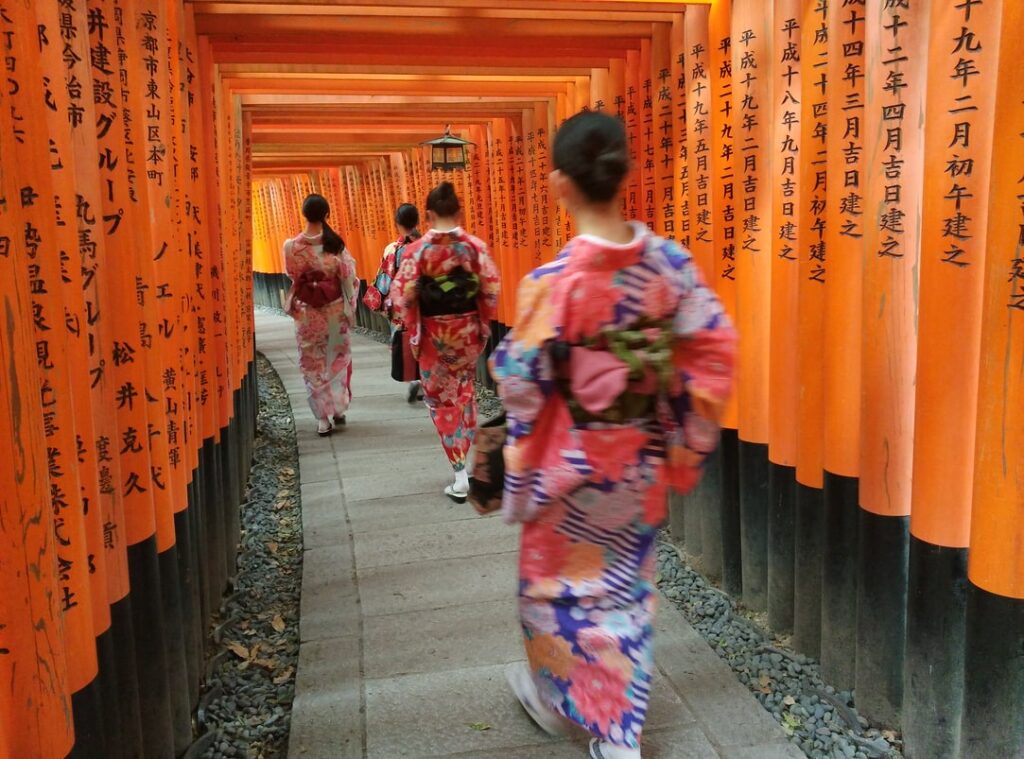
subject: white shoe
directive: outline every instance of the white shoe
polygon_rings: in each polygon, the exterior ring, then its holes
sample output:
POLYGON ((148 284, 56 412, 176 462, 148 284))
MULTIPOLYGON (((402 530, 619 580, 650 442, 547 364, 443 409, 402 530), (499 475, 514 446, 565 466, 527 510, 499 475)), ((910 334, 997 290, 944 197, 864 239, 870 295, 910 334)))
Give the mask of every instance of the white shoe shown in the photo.
POLYGON ((506 677, 513 692, 516 696, 523 708, 538 727, 551 736, 563 736, 566 732, 564 722, 559 716, 544 705, 541 700, 527 662, 517 662, 507 666, 505 670, 506 677))
POLYGON ((640 759, 641 755, 640 749, 635 749, 617 746, 605 742, 595 737, 591 739, 589 746, 589 756, 593 759, 640 759))
POLYGON ((468 500, 468 488, 464 491, 457 490, 455 485, 449 485, 444 489, 444 494, 456 503, 463 504, 468 500))
POLYGON ((325 418, 319 420, 317 432, 320 437, 326 437, 330 435, 334 429, 330 419, 325 418))

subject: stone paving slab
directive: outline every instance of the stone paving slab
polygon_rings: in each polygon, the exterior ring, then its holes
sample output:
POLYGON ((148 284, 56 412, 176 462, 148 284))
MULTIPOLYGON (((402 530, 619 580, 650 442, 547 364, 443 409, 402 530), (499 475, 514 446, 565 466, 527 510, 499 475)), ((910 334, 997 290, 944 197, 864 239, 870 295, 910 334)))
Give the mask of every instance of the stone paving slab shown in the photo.
MULTIPOLYGON (((405 385, 391 381, 387 347, 363 337, 353 336, 354 400, 345 428, 329 438, 319 438, 305 397, 290 319, 258 314, 256 343, 282 376, 296 413, 305 549, 300 627, 301 642, 289 758, 467 757, 514 759, 586 757, 585 736, 550 739, 531 723, 506 686, 504 667, 524 658, 516 614, 518 531, 446 499, 441 492, 451 473, 424 407, 405 403, 405 385), (486 723, 488 730, 473 730, 471 723, 486 723)), ((656 622, 656 671, 644 749, 644 759, 788 759, 803 756, 729 669, 664 598, 656 622)))
POLYGON ((298 668, 296 694, 294 698, 288 756, 309 759, 363 759, 365 744, 363 721, 363 698, 360 674, 360 636, 356 635, 303 644, 298 668))
POLYGON ((421 494, 396 498, 367 500, 347 504, 347 513, 353 529, 358 532, 460 521, 475 521, 480 518, 465 505, 455 504, 446 498, 431 499, 425 500, 421 494))
POLYGON ((514 594, 517 586, 517 555, 513 552, 457 559, 446 559, 363 569, 359 570, 360 591, 364 615, 393 614, 499 600, 514 594))
POLYGON ((515 598, 507 597, 501 600, 404 613, 397 619, 391 615, 367 617, 364 621, 365 645, 365 673, 368 678, 386 678, 402 675, 447 671, 472 667, 511 663, 523 659, 515 598))
POLYGON ((433 525, 400 526, 389 529, 357 533, 355 539, 356 557, 359 568, 369 568, 416 562, 487 556, 515 551, 518 545, 517 535, 495 515, 464 522, 449 522, 433 525))

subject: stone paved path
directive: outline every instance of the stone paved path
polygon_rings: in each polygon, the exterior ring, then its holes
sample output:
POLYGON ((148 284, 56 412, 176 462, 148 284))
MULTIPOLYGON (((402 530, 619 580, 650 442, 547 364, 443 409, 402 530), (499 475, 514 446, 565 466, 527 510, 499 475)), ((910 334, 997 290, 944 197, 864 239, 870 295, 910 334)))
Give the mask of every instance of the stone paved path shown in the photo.
MULTIPOLYGON (((506 687, 503 665, 524 658, 515 617, 517 532, 494 517, 478 517, 469 505, 454 505, 441 494, 451 473, 424 407, 407 405, 402 387, 390 379, 387 347, 362 337, 353 338, 355 399, 345 429, 328 439, 317 438, 299 372, 291 321, 261 313, 257 318, 257 347, 275 365, 291 397, 298 432, 305 553, 300 626, 301 648, 288 759, 431 757, 586 757, 581 740, 552 741, 531 723, 506 687), (485 732, 469 727, 475 722, 491 726, 485 732)), ((778 759, 803 756, 680 614, 664 600, 660 607, 656 637, 657 676, 645 739, 644 759, 778 759)))

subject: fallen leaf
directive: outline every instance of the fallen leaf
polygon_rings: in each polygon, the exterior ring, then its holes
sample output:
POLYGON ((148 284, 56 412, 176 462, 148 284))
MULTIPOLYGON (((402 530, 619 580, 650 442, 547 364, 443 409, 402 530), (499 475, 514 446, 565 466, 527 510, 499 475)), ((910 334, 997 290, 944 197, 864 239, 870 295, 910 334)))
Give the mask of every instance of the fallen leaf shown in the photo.
POLYGON ((289 680, 294 672, 294 667, 290 666, 282 672, 273 679, 273 684, 279 685, 289 680))
POLYGON ((279 662, 263 658, 257 658, 259 659, 254 659, 252 663, 258 666, 260 666, 268 670, 273 671, 278 668, 279 662))
POLYGON ((788 706, 792 706, 796 704, 796 699, 792 696, 787 696, 783 699, 783 703, 788 706))
POLYGON ((250 657, 250 650, 246 647, 237 643, 233 643, 228 646, 231 651, 244 660, 248 660, 250 657))
POLYGON ((469 727, 473 730, 483 732, 491 729, 491 726, 486 723, 479 722, 475 723, 469 723, 469 727))
POLYGON ((768 675, 762 674, 759 679, 760 687, 759 691, 765 694, 769 694, 771 691, 772 680, 768 675))
POLYGON ((897 736, 895 732, 891 730, 883 730, 882 735, 886 740, 890 742, 894 742, 897 736))
POLYGON ((791 734, 798 728, 802 726, 802 721, 791 713, 787 711, 782 716, 782 725, 787 734, 791 734))
POLYGON ((278 543, 274 542, 265 544, 270 553, 276 555, 278 551, 279 547, 278 543))
POLYGON ((272 620, 271 624, 275 631, 282 633, 286 628, 286 624, 281 615, 277 614, 272 620))

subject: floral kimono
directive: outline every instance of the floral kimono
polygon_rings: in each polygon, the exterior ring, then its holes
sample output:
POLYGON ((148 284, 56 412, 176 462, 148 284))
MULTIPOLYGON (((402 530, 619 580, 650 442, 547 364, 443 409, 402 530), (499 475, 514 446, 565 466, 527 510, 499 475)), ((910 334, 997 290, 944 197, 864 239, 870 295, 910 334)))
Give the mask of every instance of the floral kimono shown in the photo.
POLYGON ((542 699, 553 710, 616 746, 638 748, 652 684, 655 540, 666 515, 667 487, 687 491, 696 483, 702 461, 718 441, 718 414, 731 389, 735 335, 716 295, 706 287, 688 252, 634 224, 633 242, 621 246, 589 236, 575 237, 555 261, 530 273, 519 288, 516 325, 492 357, 492 370, 509 416, 503 513, 507 522, 523 522, 520 561, 520 615, 529 663, 542 699))
POLYGON ((354 319, 358 291, 354 259, 345 249, 338 255, 324 254, 320 236, 311 237, 301 234, 286 243, 285 256, 287 274, 295 283, 303 272, 319 270, 329 277, 337 276, 342 282, 342 298, 317 309, 301 302, 289 294, 286 308, 295 321, 300 364, 312 412, 317 420, 344 416, 350 404, 351 350, 349 331, 354 319))
POLYGON ((475 381, 477 362, 490 336, 490 324, 495 315, 500 284, 500 276, 482 241, 457 228, 446 232, 431 231, 404 251, 398 275, 392 286, 392 299, 401 322, 410 333, 413 354, 419 362, 424 398, 448 458, 456 472, 463 470, 474 437, 476 424, 475 381), (422 314, 420 299, 425 280, 448 282, 459 270, 467 272, 476 284, 475 310, 464 313, 429 316, 422 314))

